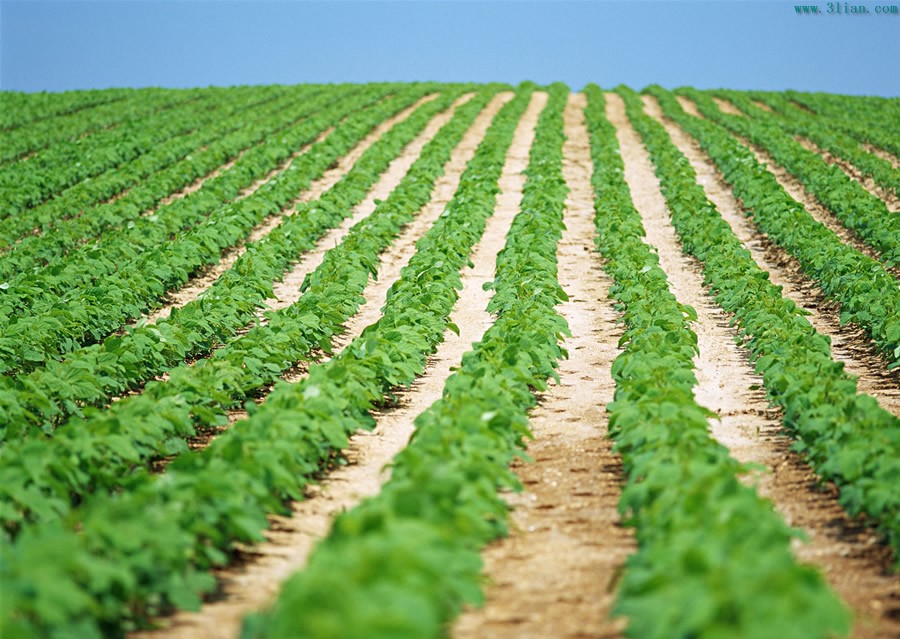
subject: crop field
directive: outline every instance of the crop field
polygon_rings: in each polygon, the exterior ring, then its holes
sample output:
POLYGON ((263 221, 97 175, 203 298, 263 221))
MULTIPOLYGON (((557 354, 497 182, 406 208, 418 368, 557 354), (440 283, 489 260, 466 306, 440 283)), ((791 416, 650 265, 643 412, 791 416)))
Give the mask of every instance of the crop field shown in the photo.
POLYGON ((814 93, 645 88, 520 84, 375 83, 184 89, 121 89, 56 93, 0 93, 0 637, 8 639, 589 638, 900 638, 900 99, 814 93))

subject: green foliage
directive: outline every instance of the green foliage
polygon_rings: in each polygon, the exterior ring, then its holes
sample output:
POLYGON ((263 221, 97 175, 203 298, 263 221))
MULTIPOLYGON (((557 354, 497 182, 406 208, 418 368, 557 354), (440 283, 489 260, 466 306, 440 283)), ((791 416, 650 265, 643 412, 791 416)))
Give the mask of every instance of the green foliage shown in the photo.
MULTIPOLYGON (((152 92, 140 103, 132 106, 135 118, 118 126, 99 131, 88 137, 59 142, 38 152, 26 161, 0 165, 0 219, 19 215, 69 186, 131 160, 172 136, 182 134, 190 130, 191 114, 198 106, 202 109, 214 105, 213 94, 200 88, 183 91, 152 92)), ((20 155, 23 151, 16 138, 20 136, 14 132, 8 135, 15 153, 20 155)), ((27 147, 35 147, 28 142, 27 147)))
POLYGON ((693 99, 703 114, 768 151, 776 161, 797 177, 804 186, 846 226, 854 231, 864 242, 878 251, 886 268, 900 264, 900 216, 891 214, 883 201, 868 192, 862 185, 845 174, 839 167, 829 164, 815 152, 808 150, 786 133, 747 98, 736 94, 730 95, 738 107, 753 117, 738 116, 723 113, 708 94, 690 89, 684 89, 680 92, 693 99))
POLYGON ((115 236, 114 228, 125 232, 150 223, 142 218, 155 216, 154 225, 173 208, 159 205, 163 199, 237 157, 242 151, 263 141, 266 136, 289 124, 284 111, 298 102, 310 100, 316 89, 285 91, 248 92, 234 97, 212 111, 203 110, 195 116, 196 130, 187 135, 173 137, 132 161, 77 184, 21 215, 3 220, 0 225, 9 250, 0 254, 0 280, 12 286, 29 274, 59 264, 67 253, 102 236, 101 242, 107 246, 115 236), (252 127, 245 127, 249 111, 259 123, 252 127))
MULTIPOLYGON (((458 614, 463 604, 482 602, 479 549, 491 539, 506 532, 507 507, 497 489, 518 487, 515 477, 507 468, 528 435, 527 412, 536 402, 532 390, 543 388, 565 351, 559 345, 568 328, 553 307, 566 298, 556 278, 556 246, 561 234, 566 188, 562 175, 562 114, 569 92, 563 84, 550 86, 550 100, 539 118, 520 209, 497 261, 491 308, 498 319, 463 358, 462 366, 448 379, 441 399, 416 418, 416 430, 409 445, 392 461, 392 476, 379 495, 340 515, 327 538, 314 549, 307 569, 291 577, 271 611, 248 618, 242 635, 246 638, 313 637, 318 638, 443 637, 447 622, 458 614)), ((382 321, 372 331, 380 332, 382 321)))
MULTIPOLYGON (((16 625, 29 628, 33 636, 48 636, 82 626, 94 631, 120 632, 136 621, 174 606, 196 603, 196 595, 210 591, 213 582, 201 580, 209 567, 227 562, 234 544, 258 541, 268 513, 283 512, 285 500, 301 498, 303 487, 355 430, 373 424, 369 411, 386 399, 395 384, 410 384, 439 340, 457 294, 459 272, 492 210, 496 183, 515 124, 527 104, 527 91, 503 108, 462 177, 460 186, 446 213, 420 243, 413 270, 406 270, 384 316, 418 318, 403 331, 384 325, 384 332, 365 335, 325 365, 312 367, 307 378, 294 385, 280 383, 250 418, 236 423, 202 452, 181 454, 161 476, 139 471, 125 481, 121 495, 90 497, 66 519, 23 528, 14 542, 4 542, 0 574, 11 595, 0 602, 0 628, 16 625), (44 589, 64 586, 85 596, 57 609, 51 618, 37 604, 44 589), (68 564, 45 566, 37 549, 49 543, 72 549, 68 564), (449 266, 442 279, 433 275, 439 262, 449 266), (427 274, 431 281, 427 288, 419 285, 427 274), (53 574, 53 585, 41 577, 53 574)), ((477 111, 477 106, 454 117, 447 137, 458 140, 477 111)), ((447 138, 433 141, 434 153, 449 154, 447 138)), ((315 324, 305 315, 299 317, 301 337, 315 324)), ((419 164, 427 176, 443 165, 419 164)), ((313 282, 302 299, 315 301, 313 282)))
MULTIPOLYGON (((744 470, 709 433, 707 419, 713 415, 693 399, 693 360, 698 341, 689 324, 697 315, 674 298, 655 254, 642 240, 643 228, 625 182, 614 129, 604 115, 604 96, 596 86, 589 84, 587 117, 595 174, 597 244, 615 284, 610 290, 623 312, 625 330, 621 343, 624 349, 612 366, 616 386, 614 401, 608 406, 611 434, 628 478, 620 502, 620 511, 635 528, 640 549, 627 560, 614 611, 629 618, 627 635, 637 637, 818 637, 847 631, 850 617, 816 571, 796 564, 789 547, 794 533, 768 503, 736 478, 744 470)), ((641 112, 639 96, 620 86, 630 116, 657 161, 653 122, 641 112)))
MULTIPOLYGON (((193 433, 193 421, 212 426, 225 422, 227 409, 239 405, 264 386, 275 382, 284 370, 301 360, 309 360, 317 346, 330 351, 330 338, 358 308, 360 297, 379 255, 402 228, 429 199, 434 184, 455 145, 497 88, 489 86, 468 102, 425 148, 396 189, 347 235, 343 242, 326 253, 323 263, 303 283, 305 293, 295 305, 268 315, 267 322, 218 350, 210 360, 174 369, 165 383, 150 383, 142 394, 123 399, 104 412, 59 427, 52 439, 9 443, 0 452, 0 496, 5 510, 0 519, 11 530, 23 520, 46 521, 64 512, 87 492, 103 492, 119 487, 131 466, 141 466, 155 456, 185 451, 185 444, 177 439, 193 433), (43 467, 39 475, 25 470, 43 467)), ((258 303, 246 305, 251 314, 269 293, 273 264, 285 267, 300 247, 310 247, 319 236, 350 213, 396 154, 425 126, 435 113, 449 106, 463 87, 426 104, 372 145, 353 167, 334 187, 316 201, 300 205, 298 213, 285 219, 265 241, 253 246, 195 305, 199 317, 224 312, 256 277, 261 277, 258 303)))
MULTIPOLYGON (((730 100, 742 100, 741 108, 756 118, 768 119, 793 133, 805 136, 827 151, 851 163, 865 175, 871 177, 876 183, 900 197, 900 168, 894 168, 890 162, 868 151, 856 140, 826 118, 819 117, 801 109, 790 101, 784 93, 755 91, 751 92, 719 91, 715 94, 730 100), (770 114, 743 100, 748 97, 758 100, 771 108, 775 112, 770 114)), ((852 120, 852 115, 846 113, 843 120, 852 120)))
POLYGON ((813 219, 802 206, 788 195, 769 171, 757 161, 752 152, 713 122, 687 115, 672 95, 657 87, 650 87, 647 91, 659 99, 666 113, 696 139, 718 167, 737 197, 751 214, 753 223, 771 240, 797 258, 805 272, 818 283, 825 295, 841 303, 841 322, 855 322, 867 331, 892 368, 900 365, 900 289, 897 282, 881 264, 846 245, 830 230, 813 219))
MULTIPOLYGON (((840 501, 852 516, 864 512, 880 527, 895 550, 900 550, 900 494, 895 490, 900 474, 900 419, 878 405, 871 396, 857 394, 856 382, 831 357, 828 339, 817 333, 794 303, 782 296, 779 288, 772 284, 705 196, 688 161, 674 147, 661 127, 634 108, 633 115, 653 155, 675 226, 686 251, 699 259, 719 304, 733 316, 733 321, 741 330, 743 344, 753 353, 757 371, 762 375, 768 398, 782 408, 785 427, 798 439, 792 447, 803 455, 823 480, 833 481, 841 488, 840 501)), ((668 93, 653 89, 668 113, 673 113, 677 104, 668 93)))
POLYGON ((802 92, 787 90, 784 96, 805 110, 813 112, 831 126, 842 130, 861 142, 866 142, 892 153, 896 156, 900 156, 900 136, 897 132, 895 124, 900 115, 900 107, 897 103, 897 98, 881 98, 873 96, 852 96, 802 92))
POLYGON ((203 266, 219 261, 222 251, 246 237, 254 226, 292 201, 310 182, 380 121, 405 107, 428 90, 415 84, 380 102, 390 87, 372 87, 319 112, 337 96, 327 94, 312 99, 306 108, 316 114, 283 131, 282 135, 243 155, 236 164, 190 196, 170 205, 182 215, 151 218, 113 240, 113 251, 108 246, 86 247, 75 259, 17 282, 0 295, 0 326, 5 331, 0 340, 0 370, 30 370, 81 345, 105 338, 128 318, 136 318, 158 302, 166 292, 183 283, 203 266), (251 196, 234 202, 243 190, 291 157, 292 153, 347 116, 347 121, 306 153, 298 156, 288 169, 264 185, 251 196), (192 216, 193 222, 185 228, 185 216, 192 216))

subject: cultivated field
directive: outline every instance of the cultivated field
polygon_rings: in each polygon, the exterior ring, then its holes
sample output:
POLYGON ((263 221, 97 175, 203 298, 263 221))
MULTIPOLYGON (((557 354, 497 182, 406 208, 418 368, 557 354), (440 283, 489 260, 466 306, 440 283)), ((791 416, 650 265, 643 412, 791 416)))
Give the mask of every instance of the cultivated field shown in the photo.
POLYGON ((0 96, 0 637, 84 639, 508 637, 900 638, 900 100, 819 94, 614 88, 416 83, 120 90, 0 96))

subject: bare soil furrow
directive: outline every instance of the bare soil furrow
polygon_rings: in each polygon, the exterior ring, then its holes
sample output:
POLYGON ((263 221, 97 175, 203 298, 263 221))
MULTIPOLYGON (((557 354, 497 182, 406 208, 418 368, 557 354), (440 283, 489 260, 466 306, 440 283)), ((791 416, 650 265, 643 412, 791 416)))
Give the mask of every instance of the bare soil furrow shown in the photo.
POLYGON ((526 490, 507 497, 513 508, 510 536, 491 545, 484 553, 488 583, 485 607, 465 612, 452 633, 458 639, 473 637, 616 637, 624 628, 624 620, 610 621, 616 579, 627 556, 635 550, 632 533, 620 525, 617 508, 622 478, 621 466, 608 441, 605 405, 612 400, 615 385, 609 369, 619 352, 617 343, 622 331, 616 326, 616 314, 608 300, 609 282, 593 252, 593 193, 590 181, 592 169, 588 137, 584 122, 584 96, 572 95, 565 113, 564 175, 570 188, 565 219, 566 228, 558 249, 559 280, 570 299, 559 307, 573 334, 565 343, 570 356, 559 367, 560 384, 551 385, 529 417, 535 439, 527 448, 533 462, 516 462, 514 469, 526 490))
POLYGON ((857 377, 859 390, 875 397, 884 408, 900 416, 900 377, 885 370, 884 362, 862 329, 840 325, 840 310, 838 305, 825 299, 820 290, 804 274, 798 261, 758 232, 720 173, 695 140, 663 115, 658 102, 651 96, 644 96, 645 111, 663 124, 675 144, 691 163, 706 194, 760 267, 769 273, 769 278, 774 284, 782 287, 782 294, 809 313, 807 318, 816 330, 830 338, 832 355, 838 361, 844 362, 846 372, 857 377))
POLYGON ((790 440, 782 434, 778 412, 770 410, 763 391, 750 389, 762 385, 761 377, 754 372, 747 351, 735 344, 736 331, 728 326, 728 315, 716 306, 704 289, 701 265, 693 258, 683 256, 649 157, 625 116, 622 101, 615 95, 608 98, 610 118, 618 128, 625 166, 625 177, 631 187, 635 205, 643 217, 649 243, 656 247, 673 292, 680 301, 694 307, 699 317, 693 328, 698 337, 699 354, 695 359, 698 384, 695 389, 696 401, 717 413, 718 418, 710 420, 711 433, 738 461, 763 465, 767 471, 750 476, 761 495, 771 500, 789 524, 803 529, 809 537, 809 543, 795 542, 794 551, 799 560, 814 564, 822 570, 832 587, 851 608, 857 620, 852 636, 856 639, 887 636, 893 625, 887 611, 899 607, 900 585, 886 573, 889 564, 886 549, 877 544, 877 536, 852 523, 836 500, 836 494, 817 487, 814 473, 789 449, 790 440))
MULTIPOLYGON (((806 188, 799 180, 783 167, 765 150, 743 137, 733 136, 752 152, 758 161, 765 165, 785 191, 795 200, 800 203, 809 214, 817 221, 825 226, 838 236, 842 242, 873 259, 880 262, 880 257, 878 251, 868 245, 846 226, 810 192, 806 188)), ((900 277, 900 268, 886 269, 896 277, 900 277)), ((692 105, 693 109, 689 112, 700 117, 705 117, 698 113, 696 106, 692 105)), ((684 108, 685 102, 692 102, 685 98, 679 98, 684 108)))
MULTIPOLYGON (((369 496, 376 494, 387 477, 385 466, 406 444, 413 431, 413 419, 440 397, 445 381, 471 343, 479 338, 493 318, 484 310, 488 301, 481 285, 492 278, 494 262, 518 208, 523 178, 519 175, 525 168, 537 118, 546 99, 546 94, 536 94, 516 131, 504 170, 495 213, 489 221, 482 241, 471 256, 475 266, 465 272, 461 294, 453 313, 462 335, 450 334, 430 359, 425 374, 407 391, 400 393, 398 406, 377 415, 377 427, 370 433, 359 433, 353 437, 346 453, 347 464, 331 470, 322 484, 310 488, 307 500, 293 504, 292 516, 272 518, 272 527, 266 532, 267 542, 245 550, 244 564, 220 572, 221 596, 196 613, 180 613, 166 620, 168 627, 159 631, 133 634, 132 639, 168 638, 201 639, 219 639, 238 636, 242 616, 271 603, 285 578, 303 567, 316 541, 326 535, 333 517, 369 496), (518 196, 508 190, 517 186, 518 196)), ((460 163, 457 152, 471 156, 490 122, 484 111, 454 153, 455 168, 445 174, 457 182, 465 163, 460 163)), ((491 102, 494 114, 508 97, 502 99, 491 102)))
POLYGON ((728 114, 746 117, 746 115, 729 101, 718 97, 713 97, 712 99, 723 112, 728 114))
POLYGON ((877 184, 874 179, 864 174, 849 162, 844 160, 821 148, 812 141, 802 136, 795 136, 795 140, 808 150, 819 155, 828 163, 838 167, 867 190, 871 195, 884 201, 889 211, 893 213, 900 213, 900 197, 877 184))
POLYGON ((774 110, 766 103, 759 100, 753 100, 754 105, 763 110, 774 114, 774 110))
MULTIPOLYGON (((187 282, 183 287, 172 293, 164 306, 147 314, 146 321, 151 323, 169 316, 173 309, 181 307, 195 299, 233 265, 246 250, 246 243, 261 240, 273 230, 281 221, 282 217, 292 215, 297 204, 315 199, 334 185, 347 173, 366 150, 370 147, 386 132, 395 125, 406 118, 421 105, 436 98, 437 94, 432 94, 421 99, 414 104, 382 122, 360 142, 319 178, 311 183, 309 188, 300 194, 278 213, 268 217, 251 230, 247 240, 227 249, 223 254, 221 260, 187 282)), ((314 144, 326 138, 334 128, 330 128, 320 134, 314 142, 297 151, 281 165, 243 191, 237 199, 241 200, 253 194, 264 184, 283 171, 288 169, 295 158, 303 154, 314 144)))
POLYGON ((893 168, 896 169, 900 168, 900 159, 889 152, 881 149, 869 143, 861 143, 862 147, 868 152, 873 154, 880 158, 890 162, 893 168))

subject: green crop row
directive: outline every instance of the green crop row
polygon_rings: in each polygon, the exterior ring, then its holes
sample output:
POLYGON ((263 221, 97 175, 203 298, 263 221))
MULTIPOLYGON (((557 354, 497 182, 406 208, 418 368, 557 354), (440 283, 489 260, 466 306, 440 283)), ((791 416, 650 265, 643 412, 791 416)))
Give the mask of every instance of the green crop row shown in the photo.
POLYGON ((190 123, 189 114, 203 111, 206 107, 219 105, 225 96, 218 96, 217 101, 200 89, 182 92, 153 94, 140 106, 136 107, 143 115, 121 126, 99 131, 93 135, 52 145, 23 162, 17 162, 0 167, 0 219, 20 215, 29 208, 38 205, 64 189, 137 157, 162 141, 190 130, 190 124, 182 125, 184 117, 190 123))
MULTIPOLYGON (((23 530, 14 543, 0 541, 5 561, 0 566, 5 589, 0 605, 0 631, 27 637, 57 636, 66 632, 88 639, 124 630, 132 622, 171 607, 195 607, 201 594, 215 586, 206 569, 229 561, 227 553, 235 543, 260 540, 268 512, 284 512, 285 500, 301 498, 303 487, 353 431, 372 422, 366 411, 396 383, 409 384, 443 334, 459 287, 459 272, 491 213, 501 167, 516 124, 527 103, 531 91, 524 90, 501 110, 463 175, 457 192, 443 215, 419 243, 417 253, 398 282, 384 312, 398 318, 414 313, 421 321, 388 331, 375 346, 372 337, 362 337, 328 364, 312 367, 308 378, 296 384, 280 384, 250 418, 236 423, 201 452, 181 455, 162 476, 135 474, 118 497, 97 496, 81 507, 77 524, 57 522, 23 530)), ((316 336, 318 321, 306 315, 293 319, 298 331, 316 336)))
POLYGON ((197 226, 167 242, 145 252, 114 270, 102 282, 88 288, 73 287, 59 299, 54 300, 45 288, 37 292, 45 299, 32 303, 29 315, 14 317, 7 325, 0 344, 4 369, 32 370, 38 364, 85 343, 103 339, 129 317, 138 317, 168 291, 184 282, 203 265, 218 262, 222 250, 245 238, 252 228, 266 217, 277 213, 381 121, 406 107, 428 91, 429 87, 413 86, 366 110, 360 108, 384 95, 382 87, 368 90, 291 128, 277 141, 271 141, 256 154, 247 153, 227 172, 222 174, 210 188, 222 195, 224 182, 233 198, 245 186, 285 160, 301 145, 312 142, 319 133, 349 115, 348 119, 326 138, 295 159, 289 168, 270 180, 251 196, 235 202, 226 201, 197 226))
MULTIPOLYGON (((643 242, 644 228, 630 197, 614 129, 604 114, 604 96, 596 86, 589 84, 587 116, 594 170, 597 247, 605 259, 604 267, 615 282, 610 291, 623 314, 625 332, 619 344, 625 348, 611 366, 616 388, 613 402, 609 405, 610 433, 621 456, 627 480, 620 501, 620 511, 635 528, 639 550, 627 560, 614 612, 628 618, 627 636, 647 638, 680 637, 769 636, 818 638, 847 630, 849 618, 843 606, 814 569, 796 564, 789 545, 795 534, 775 512, 773 506, 738 478, 745 469, 709 433, 708 419, 715 415, 695 402, 693 359, 697 352, 697 336, 689 327, 697 312, 675 300, 655 252, 643 242)), ((619 87, 632 120, 639 124, 640 100, 632 91, 619 87)))
POLYGON ((865 175, 870 177, 879 185, 900 197, 900 169, 895 168, 886 160, 868 152, 860 146, 859 142, 823 119, 810 114, 795 106, 780 92, 743 92, 724 90, 713 93, 719 96, 731 100, 747 97, 758 100, 771 108, 775 113, 770 115, 761 109, 755 110, 747 106, 751 116, 757 118, 770 118, 793 133, 807 137, 818 146, 855 166, 865 175))
POLYGON ((302 207, 303 215, 286 217, 265 239, 247 244, 245 253, 201 296, 160 321, 131 328, 124 334, 71 352, 60 362, 52 361, 7 386, 0 401, 0 411, 8 433, 28 428, 28 423, 45 431, 71 415, 82 415, 82 407, 102 405, 112 397, 128 391, 184 360, 204 353, 215 344, 224 342, 239 329, 251 322, 272 293, 272 284, 301 252, 312 248, 316 240, 352 210, 394 157, 425 125, 435 113, 448 107, 460 91, 448 90, 437 99, 422 105, 413 115, 380 138, 339 182, 312 206, 302 207))
POLYGON ((562 175, 563 113, 569 90, 560 84, 550 87, 550 97, 536 128, 521 205, 497 262, 490 309, 498 318, 472 350, 464 355, 461 366, 446 382, 441 398, 416 418, 416 430, 408 446, 391 463, 391 478, 376 496, 339 515, 326 539, 313 550, 307 568, 288 579, 271 611, 248 618, 242 635, 245 639, 305 637, 319 639, 446 637, 446 625, 465 604, 481 602, 480 550, 488 541, 506 533, 507 505, 497 490, 519 486, 507 465, 521 453, 528 432, 527 412, 536 402, 533 390, 544 390, 564 352, 559 343, 569 328, 553 307, 567 298, 556 278, 556 253, 568 189, 562 175))
MULTIPOLYGON (((86 494, 116 490, 122 483, 130 468, 143 466, 153 457, 187 450, 180 438, 192 434, 195 418, 208 425, 226 423, 226 410, 264 386, 276 382, 280 374, 298 361, 308 360, 317 344, 328 349, 331 337, 357 309, 373 263, 399 231, 426 202, 450 152, 495 90, 489 87, 468 103, 424 150, 420 158, 390 196, 372 214, 354 228, 340 245, 328 251, 324 262, 304 283, 306 294, 290 308, 269 315, 268 322, 220 349, 211 360, 173 370, 167 382, 150 384, 143 394, 124 398, 106 411, 86 420, 75 420, 55 432, 52 439, 9 443, 0 450, 0 499, 3 525, 11 532, 24 519, 43 521, 59 517, 86 494)), ((260 292, 270 288, 275 269, 284 267, 291 255, 311 246, 322 233, 345 217, 398 150, 433 114, 443 100, 423 105, 386 145, 374 145, 358 163, 364 165, 319 200, 302 206, 299 214, 286 219, 240 268, 234 269, 230 281, 239 283, 259 269, 263 279, 254 285, 260 292)), ((227 298, 242 290, 207 297, 212 301, 195 305, 195 312, 215 315, 216 305, 229 305, 227 298)), ((451 91, 443 107, 454 99, 451 91)))
POLYGON ((893 106, 894 116, 889 116, 883 108, 891 103, 875 98, 875 102, 866 102, 867 98, 860 96, 836 96, 820 93, 805 93, 788 90, 784 93, 787 98, 813 112, 830 124, 841 129, 861 142, 867 142, 892 153, 896 156, 900 156, 900 138, 894 125, 897 119, 898 108, 893 106))
POLYGON ((73 293, 74 289, 90 286, 146 251, 202 223, 218 208, 240 197, 242 190, 277 167, 278 150, 284 139, 311 117, 328 110, 341 100, 359 94, 356 90, 339 89, 308 94, 297 106, 291 97, 283 111, 276 103, 271 110, 263 110, 254 126, 217 141, 198 155, 198 168, 205 171, 197 175, 193 160, 178 162, 162 173, 161 180, 151 180, 119 199, 101 206, 74 220, 69 220, 40 237, 26 238, 9 253, 0 257, 0 268, 6 273, 17 265, 18 255, 23 254, 25 268, 10 278, 0 300, 0 306, 12 314, 23 314, 41 300, 73 293), (234 165, 220 172, 218 176, 205 180, 200 189, 146 214, 141 205, 161 196, 172 180, 194 179, 221 165, 230 156, 237 156, 234 165), (27 268, 31 251, 47 252, 48 268, 27 268), (77 231, 101 235, 92 241, 77 237, 77 231), (98 226, 113 226, 104 233, 98 226))
POLYGON ((848 228, 854 231, 864 242, 878 251, 886 268, 900 264, 900 216, 891 214, 883 201, 870 193, 858 182, 852 179, 837 166, 828 164, 821 156, 807 149, 780 128, 777 123, 759 114, 766 114, 747 98, 732 96, 737 106, 752 117, 735 116, 721 112, 709 94, 690 89, 683 89, 678 92, 692 99, 702 114, 761 147, 772 155, 773 159, 798 178, 803 185, 848 228))
POLYGON ((767 273, 759 268, 704 193, 688 160, 673 145, 662 126, 633 107, 632 117, 652 155, 672 217, 685 251, 699 259, 718 303, 734 317, 733 321, 741 330, 744 345, 752 352, 757 371, 762 375, 769 400, 782 408, 784 426, 798 439, 793 448, 802 453, 823 480, 834 481, 840 489, 840 501, 852 516, 863 512, 878 523, 894 548, 900 550, 900 493, 895 489, 900 472, 900 419, 878 405, 873 397, 857 394, 856 380, 843 372, 843 366, 831 358, 828 338, 817 333, 794 303, 781 295, 780 289, 770 282, 767 273))
POLYGON ((806 274, 817 282, 826 296, 841 303, 841 322, 854 322, 863 327, 886 357, 890 368, 900 366, 900 289, 897 282, 880 263, 846 245, 829 229, 812 218, 801 205, 789 196, 766 167, 757 161, 753 153, 719 126, 707 120, 688 115, 668 92, 658 87, 651 87, 646 90, 659 100, 665 113, 695 138, 717 166, 744 207, 751 212, 754 224, 774 242, 797 258, 806 274))
MULTIPOLYGON (((246 125, 249 109, 271 111, 271 106, 263 107, 264 103, 274 101, 283 106, 287 101, 285 95, 254 92, 244 96, 236 95, 220 108, 195 115, 196 126, 192 133, 171 138, 131 161, 68 188, 47 201, 16 216, 0 221, 0 245, 7 249, 0 257, 1 262, 0 277, 5 281, 20 272, 33 270, 34 260, 23 257, 40 251, 43 259, 51 258, 79 243, 90 241, 111 224, 105 217, 96 218, 110 209, 124 210, 120 201, 129 196, 128 189, 139 187, 138 194, 145 193, 146 181, 156 179, 156 175, 187 157, 186 165, 195 171, 195 154, 204 155, 203 147, 246 125), (19 262, 14 266, 6 261, 14 254, 19 262), (47 243, 58 248, 55 254, 45 249, 47 243)), ((182 170, 177 176, 183 181, 187 180, 191 172, 182 170)), ((287 93, 296 99, 298 92, 287 93)), ((150 202, 148 208, 163 196, 150 202)), ((264 114, 253 112, 255 118, 264 114)), ((312 93, 304 90, 300 95, 312 93)))
MULTIPOLYGON (((70 93, 68 101, 60 101, 51 107, 49 103, 39 110, 30 109, 14 96, 0 92, 0 105, 4 105, 6 97, 10 103, 8 107, 0 107, 4 116, 9 114, 31 120, 1 133, 3 142, 0 146, 0 164, 8 164, 43 150, 52 145, 86 136, 103 129, 113 128, 150 114, 158 108, 155 101, 162 97, 177 97, 179 93, 188 93, 182 90, 138 89, 123 90, 119 89, 104 93, 96 92, 70 93)), ((196 95, 198 90, 190 90, 196 95)))
POLYGON ((131 89, 106 89, 102 90, 83 90, 54 93, 41 92, 35 93, 0 91, 0 131, 7 132, 28 125, 34 126, 64 116, 74 115, 81 111, 95 108, 105 104, 131 99, 142 99, 154 89, 135 90, 131 89))

